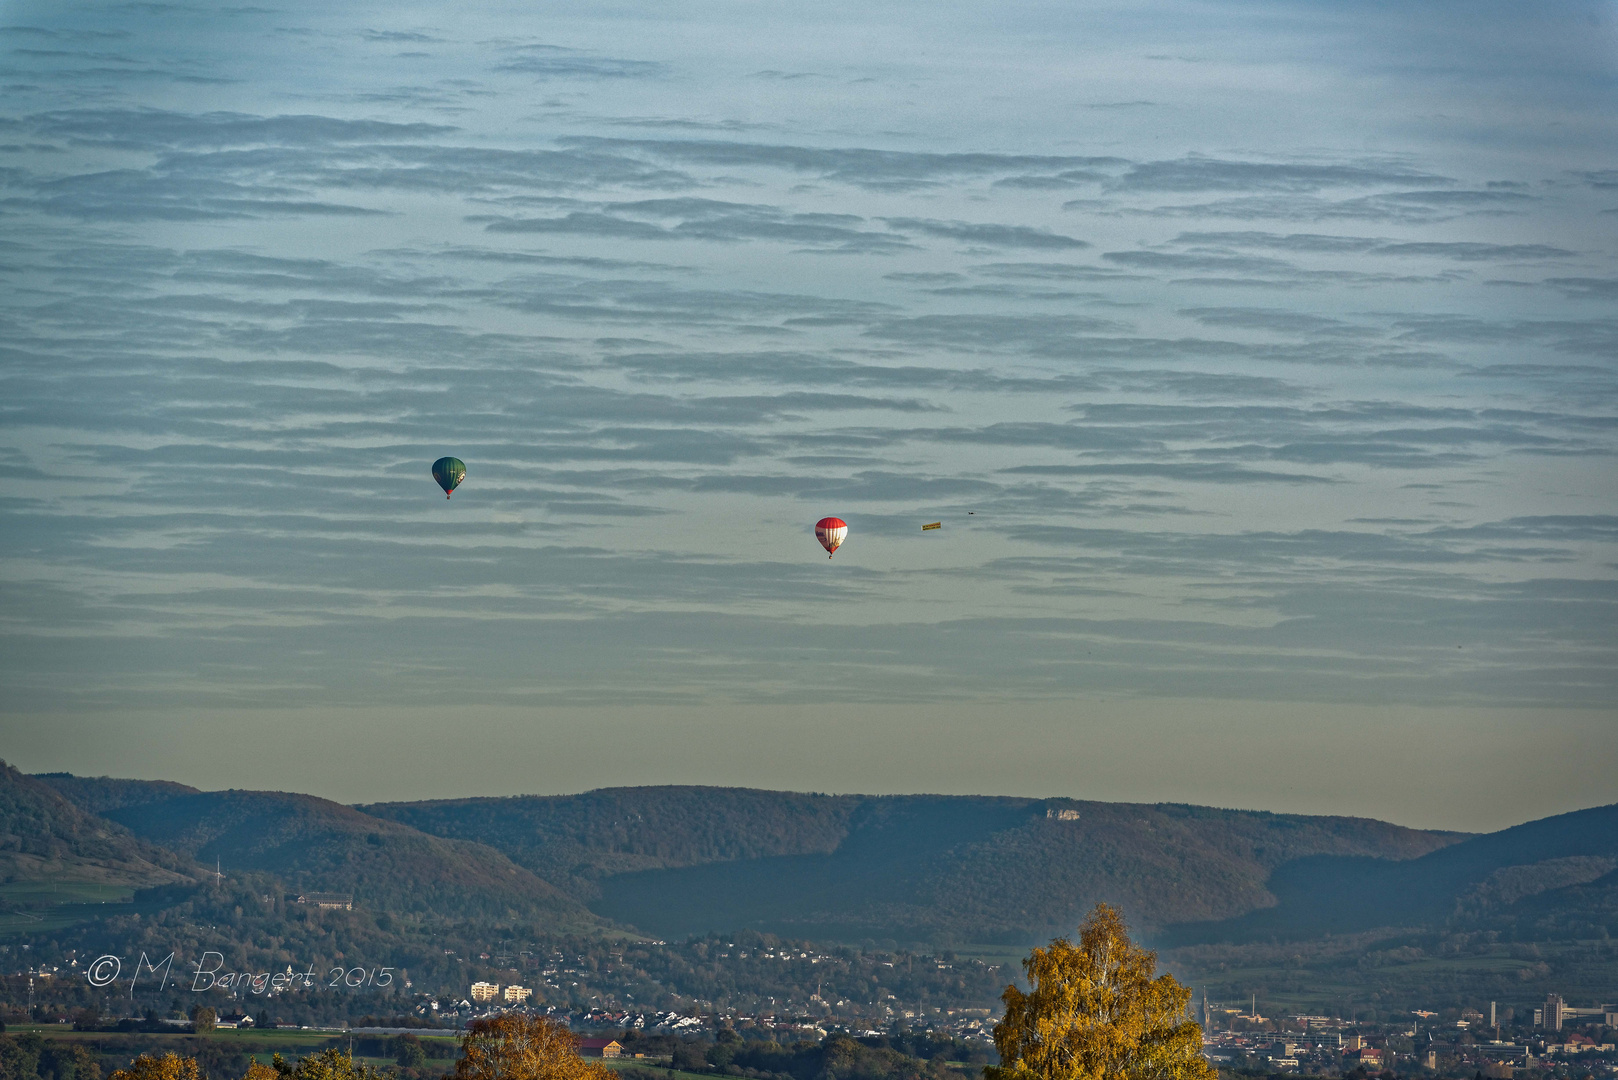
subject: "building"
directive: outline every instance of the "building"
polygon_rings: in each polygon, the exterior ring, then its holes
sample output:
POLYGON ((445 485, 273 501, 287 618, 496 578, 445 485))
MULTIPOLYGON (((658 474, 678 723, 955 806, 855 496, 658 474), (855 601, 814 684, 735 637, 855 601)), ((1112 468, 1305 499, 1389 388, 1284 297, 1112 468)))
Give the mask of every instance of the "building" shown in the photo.
POLYGON ((578 1049, 581 1056, 588 1057, 617 1058, 623 1054, 623 1046, 614 1039, 580 1039, 578 1049))
POLYGON ((1368 1071, 1380 1070, 1383 1065, 1384 1055, 1382 1049, 1371 1047, 1363 1047, 1350 1054, 1350 1060, 1356 1064, 1364 1066, 1368 1071))
POLYGON ((1618 1021, 1618 1005, 1608 1003, 1592 1008, 1576 1008, 1568 1006, 1558 994, 1548 994, 1544 1007, 1535 1010, 1535 1024, 1547 1030, 1560 1031, 1565 1023, 1572 1020, 1587 1020, 1612 1026, 1618 1021))
POLYGON ((326 910, 352 910, 353 904, 353 896, 349 893, 312 892, 300 895, 295 899, 298 904, 313 906, 326 910))
POLYGON ((1079 810, 1068 808, 1049 808, 1046 814, 1047 819, 1066 821, 1079 821, 1081 816, 1079 810))
POLYGON ((470 988, 470 996, 473 1002, 483 1003, 493 1001, 496 997, 500 989, 499 984, 479 981, 472 984, 470 988))
POLYGON ((503 995, 503 1000, 508 1003, 521 1003, 528 1000, 532 993, 531 989, 514 984, 506 986, 503 995))

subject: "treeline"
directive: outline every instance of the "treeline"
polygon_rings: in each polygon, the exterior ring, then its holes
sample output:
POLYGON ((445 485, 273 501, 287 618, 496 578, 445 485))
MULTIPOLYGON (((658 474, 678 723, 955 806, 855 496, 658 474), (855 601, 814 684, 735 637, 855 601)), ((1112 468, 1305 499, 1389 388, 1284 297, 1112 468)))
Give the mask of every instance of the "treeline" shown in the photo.
MULTIPOLYGON (((143 1056, 157 1058, 171 1054, 196 1062, 202 1076, 217 1078, 244 1076, 254 1061, 287 1049, 286 1045, 248 1040, 223 1041, 199 1037, 114 1034, 91 1039, 62 1039, 43 1036, 34 1031, 0 1036, 0 1080, 101 1080, 143 1056)), ((394 1060, 398 1080, 424 1080, 444 1074, 460 1054, 459 1041, 423 1039, 407 1034, 396 1036, 357 1036, 352 1039, 331 1038, 304 1046, 294 1059, 347 1053, 351 1045, 354 1056, 394 1060)))
POLYGON ((81 1043, 46 1039, 35 1033, 23 1033, 16 1036, 0 1036, 0 1080, 101 1080, 102 1072, 101 1063, 95 1051, 81 1043))
MULTIPOLYGON (((626 1030, 614 1036, 627 1053, 654 1059, 667 1058, 671 1067, 684 1071, 772 1077, 778 1074, 812 1080, 822 1071, 810 1066, 831 1060, 863 1062, 861 1075, 890 1077, 894 1080, 911 1080, 924 1074, 930 1062, 981 1065, 991 1060, 986 1048, 937 1032, 898 1030, 884 1035, 856 1037, 833 1032, 822 1040, 803 1040, 781 1044, 760 1028, 722 1029, 712 1040, 626 1030)), ((836 1076, 852 1075, 834 1069, 836 1076)))
MULTIPOLYGON (((823 1040, 782 1044, 766 1038, 747 1038, 727 1028, 715 1042, 627 1031, 618 1037, 630 1052, 667 1060, 672 1069, 756 1080, 966 1080, 977 1075, 989 1058, 983 1048, 930 1033, 905 1033, 858 1039, 834 1033, 823 1040)), ((201 1037, 110 1034, 92 1039, 59 1039, 30 1032, 0 1036, 0 1080, 103 1080, 143 1056, 155 1059, 170 1054, 196 1062, 202 1077, 219 1080, 247 1075, 253 1062, 287 1046, 248 1039, 225 1041, 201 1037)), ((305 1046, 294 1060, 347 1057, 391 1060, 396 1080, 430 1080, 450 1072, 463 1050, 458 1040, 424 1038, 405 1033, 325 1039, 305 1046)), ((621 1080, 667 1080, 667 1071, 633 1066, 620 1072, 621 1080)))
MULTIPOLYGON (((785 1045, 772 1041, 749 1041, 736 1038, 733 1033, 724 1030, 717 1041, 703 1051, 703 1064, 724 1074, 762 1080, 945 1080, 953 1076, 957 1080, 976 1074, 989 1059, 982 1049, 925 1034, 859 1039, 834 1034, 819 1042, 803 1041, 785 1045)), ((700 1064, 687 1060, 682 1067, 700 1068, 700 1064)), ((674 1063, 681 1065, 681 1055, 677 1054, 674 1063)), ((687 1046, 687 1055, 698 1048, 687 1046)))
POLYGON ((113 1036, 90 1040, 46 1038, 32 1031, 13 1035, 0 1036, 0 1080, 97 1080, 129 1065, 137 1056, 173 1053, 196 1060, 203 1074, 214 1077, 245 1075, 254 1051, 265 1053, 266 1047, 186 1037, 113 1036))

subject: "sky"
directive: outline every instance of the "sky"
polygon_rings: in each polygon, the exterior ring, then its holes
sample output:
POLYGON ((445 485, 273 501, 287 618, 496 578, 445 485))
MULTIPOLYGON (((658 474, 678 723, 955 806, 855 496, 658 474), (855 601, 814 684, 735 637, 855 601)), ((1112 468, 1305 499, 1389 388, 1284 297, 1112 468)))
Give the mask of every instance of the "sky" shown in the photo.
POLYGON ((817 3, 118 3, 0 0, 0 756, 22 767, 307 791, 347 801, 567 791, 618 783, 700 782, 833 791, 947 791, 1200 802, 1483 830, 1618 798, 1618 3, 1451 2, 817 3), (466 482, 446 501, 428 474, 442 454, 466 461, 466 482), (825 514, 850 523, 848 543, 828 561, 812 532, 825 514))

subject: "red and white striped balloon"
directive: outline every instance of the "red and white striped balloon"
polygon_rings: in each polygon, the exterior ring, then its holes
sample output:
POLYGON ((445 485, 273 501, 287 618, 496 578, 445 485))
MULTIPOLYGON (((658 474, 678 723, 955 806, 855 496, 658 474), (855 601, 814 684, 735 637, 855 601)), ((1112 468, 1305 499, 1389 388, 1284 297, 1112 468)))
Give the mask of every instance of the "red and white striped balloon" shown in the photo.
POLYGON ((833 517, 826 517, 817 522, 815 529, 817 539, 828 552, 828 558, 831 558, 847 536, 848 530, 847 524, 839 518, 833 517))

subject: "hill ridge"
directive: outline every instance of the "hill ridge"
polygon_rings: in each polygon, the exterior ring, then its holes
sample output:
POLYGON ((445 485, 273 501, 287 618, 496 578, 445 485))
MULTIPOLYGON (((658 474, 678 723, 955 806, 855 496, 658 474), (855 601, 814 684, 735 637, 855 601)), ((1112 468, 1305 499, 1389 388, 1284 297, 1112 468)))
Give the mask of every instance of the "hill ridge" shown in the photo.
POLYGON ((187 879, 194 868, 190 860, 139 839, 127 829, 83 809, 49 785, 0 760, 0 880, 12 884, 48 878, 55 881, 135 887, 166 884, 187 879))
POLYGON ((1239 914, 1276 903, 1265 883, 1276 867, 1294 857, 1321 853, 1411 858, 1460 839, 1461 834, 1414 830, 1373 819, 1220 809, 1181 803, 1121 803, 999 795, 835 795, 690 785, 609 788, 558 796, 507 796, 367 804, 361 809, 442 836, 479 837, 565 889, 602 916, 663 936, 745 927, 805 937, 1022 940, 1069 928, 1096 898, 1129 902, 1147 927, 1239 914), (1051 815, 1063 808, 1080 816, 1067 822, 1051 815))

